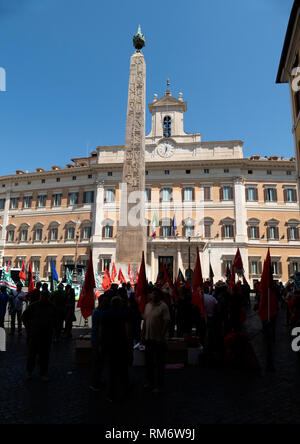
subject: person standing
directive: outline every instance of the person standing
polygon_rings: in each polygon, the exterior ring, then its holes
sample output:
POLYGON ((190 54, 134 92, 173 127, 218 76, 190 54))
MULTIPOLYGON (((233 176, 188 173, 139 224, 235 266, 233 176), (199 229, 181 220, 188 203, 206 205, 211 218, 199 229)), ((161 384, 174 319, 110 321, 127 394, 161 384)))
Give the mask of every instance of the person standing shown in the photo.
POLYGON ((2 286, 0 290, 0 328, 3 328, 4 330, 4 324, 7 307, 8 301, 9 301, 9 297, 7 293, 6 288, 5 286, 2 286))
POLYGON ((41 282, 37 282, 36 284, 36 288, 32 291, 27 294, 27 302, 30 304, 34 303, 39 301, 40 299, 42 284, 41 282))
POLYGON ((72 332, 73 324, 76 320, 75 311, 76 298, 75 294, 75 290, 69 285, 67 285, 66 288, 66 304, 65 325, 65 338, 68 339, 72 339, 72 332))
POLYGON ((164 382, 165 365, 167 346, 167 339, 166 337, 170 320, 170 313, 167 305, 162 300, 163 295, 159 289, 154 288, 152 294, 152 301, 146 305, 144 316, 144 320, 142 336, 142 341, 145 345, 146 365, 146 374, 148 382, 144 388, 152 390, 154 394, 159 394, 163 388, 164 382))
POLYGON ((11 335, 15 334, 16 324, 16 320, 17 318, 18 326, 18 333, 20 337, 22 334, 22 319, 23 305, 26 300, 26 295, 27 294, 22 291, 23 285, 20 283, 17 284, 17 289, 16 291, 12 291, 12 293, 9 299, 9 306, 10 306, 9 310, 11 317, 11 335))
POLYGON ((114 296, 111 301, 111 308, 103 312, 102 322, 100 323, 99 340, 100 347, 99 352, 103 354, 108 361, 109 373, 109 386, 108 399, 111 403, 117 399, 118 393, 122 392, 122 396, 128 396, 129 392, 129 375, 128 368, 133 355, 133 348, 130 321, 128 317, 128 311, 124 307, 122 300, 119 296, 114 296), (120 391, 117 389, 120 385, 120 391))
POLYGON ((53 334, 56 322, 56 311, 54 305, 49 302, 49 295, 47 291, 43 291, 41 295, 40 301, 30 305, 23 314, 22 320, 27 332, 28 346, 27 373, 27 381, 32 380, 32 374, 36 365, 37 357, 40 367, 40 374, 43 382, 49 382, 48 374, 49 358, 53 334))
POLYGON ((55 342, 59 342, 63 328, 64 321, 66 316, 67 304, 67 295, 64 290, 64 284, 60 283, 57 290, 51 294, 50 301, 55 307, 56 309, 56 322, 54 340, 55 342))

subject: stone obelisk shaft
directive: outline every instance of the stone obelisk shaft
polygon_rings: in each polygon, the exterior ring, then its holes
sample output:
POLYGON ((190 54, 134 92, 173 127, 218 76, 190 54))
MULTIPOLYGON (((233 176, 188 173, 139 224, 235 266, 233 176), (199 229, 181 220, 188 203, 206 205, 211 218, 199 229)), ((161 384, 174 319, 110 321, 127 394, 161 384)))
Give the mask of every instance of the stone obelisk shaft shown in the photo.
POLYGON ((127 116, 126 135, 123 174, 123 187, 121 199, 120 221, 117 238, 117 246, 116 257, 117 263, 123 266, 139 266, 143 250, 146 255, 147 243, 145 220, 145 120, 146 98, 146 66, 143 54, 137 51, 131 58, 129 90, 127 116), (140 207, 140 211, 134 216, 136 207, 140 207), (141 221, 137 226, 136 220, 141 221))

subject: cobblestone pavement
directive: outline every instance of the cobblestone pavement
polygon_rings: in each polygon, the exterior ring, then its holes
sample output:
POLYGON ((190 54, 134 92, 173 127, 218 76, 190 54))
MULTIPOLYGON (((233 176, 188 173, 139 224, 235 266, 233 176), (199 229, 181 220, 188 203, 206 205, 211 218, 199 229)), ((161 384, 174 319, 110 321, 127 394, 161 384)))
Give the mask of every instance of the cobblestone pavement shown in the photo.
MULTIPOLYGON (((278 340, 276 348, 276 373, 272 374, 267 373, 255 374, 227 369, 219 369, 208 366, 168 372, 164 397, 157 399, 143 391, 143 369, 132 369, 131 376, 134 388, 131 398, 126 402, 112 405, 107 402, 104 393, 97 395, 89 392, 89 368, 75 365, 75 341, 53 345, 50 370, 51 382, 47 385, 41 383, 37 375, 29 385, 25 383, 26 338, 8 337, 7 353, 0 353, 0 423, 11 424, 91 424, 144 426, 151 425, 185 424, 278 423, 283 424, 300 422, 300 360, 291 350, 289 334, 281 314, 278 328, 278 340)), ((253 343, 260 361, 264 366, 264 347, 260 321, 252 311, 247 320, 246 329, 253 343)), ((74 330, 75 337, 83 333, 83 327, 74 330)))

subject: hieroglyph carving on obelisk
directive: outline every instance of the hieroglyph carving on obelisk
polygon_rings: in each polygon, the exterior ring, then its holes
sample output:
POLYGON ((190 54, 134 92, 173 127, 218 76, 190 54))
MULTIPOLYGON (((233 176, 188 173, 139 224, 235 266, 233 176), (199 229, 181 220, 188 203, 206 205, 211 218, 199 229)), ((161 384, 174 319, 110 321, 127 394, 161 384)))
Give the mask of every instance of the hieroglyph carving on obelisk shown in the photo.
POLYGON ((139 27, 139 32, 134 38, 134 44, 137 50, 131 57, 126 133, 122 188, 121 193, 121 205, 119 226, 118 229, 116 259, 118 264, 126 266, 130 264, 138 266, 141 260, 142 250, 146 253, 147 243, 145 221, 145 123, 146 95, 146 66, 143 54, 140 51, 146 43, 139 27))

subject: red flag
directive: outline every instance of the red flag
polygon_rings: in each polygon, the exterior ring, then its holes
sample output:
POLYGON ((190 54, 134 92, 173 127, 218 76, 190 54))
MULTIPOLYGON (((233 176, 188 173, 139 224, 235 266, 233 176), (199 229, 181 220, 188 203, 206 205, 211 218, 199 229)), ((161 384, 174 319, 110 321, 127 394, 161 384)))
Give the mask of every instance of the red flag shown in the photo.
POLYGON ((172 297, 176 300, 178 300, 178 295, 175 287, 173 283, 170 278, 168 273, 163 262, 162 263, 162 268, 163 276, 160 283, 162 287, 162 289, 170 289, 171 291, 172 297))
POLYGON ((258 312, 261 319, 264 322, 269 320, 273 317, 277 315, 278 311, 278 304, 274 286, 272 266, 271 260, 270 249, 269 249, 264 265, 261 281, 259 286, 260 300, 259 308, 258 312))
POLYGON ((7 267, 6 271, 9 272, 9 271, 11 267, 11 261, 9 261, 7 267))
POLYGON ((113 264, 111 276, 111 281, 114 282, 115 282, 117 276, 117 272, 116 267, 114 262, 113 264))
POLYGON ((29 262, 28 279, 29 284, 28 289, 28 293, 29 293, 35 290, 35 288, 33 276, 32 267, 31 262, 29 262))
POLYGON ((137 268, 136 270, 136 285, 138 283, 139 279, 139 272, 137 268))
POLYGON ((129 264, 128 270, 128 274, 130 282, 133 283, 134 283, 134 279, 131 269, 131 265, 129 264))
POLYGON ((122 283, 126 283, 126 280, 123 274, 121 269, 119 270, 118 281, 122 283))
POLYGON ((89 261, 86 273, 85 278, 84 284, 81 292, 77 307, 81 309, 81 312, 84 319, 88 319, 92 314, 94 310, 95 306, 95 302, 94 289, 96 288, 96 284, 94 274, 92 255, 91 251, 89 261))
POLYGON ((243 274, 244 272, 243 262, 242 259, 239 247, 238 249, 234 260, 233 266, 234 264, 235 272, 239 274, 243 274))
POLYGON ((140 268, 138 282, 136 290, 135 299, 139 306, 140 313, 144 313, 147 302, 148 286, 148 282, 146 276, 145 260, 144 256, 144 252, 143 251, 141 267, 140 268))
POLYGON ((102 287, 105 292, 111 288, 111 286, 112 282, 108 271, 106 267, 105 269, 104 276, 103 278, 102 287))
POLYGON ((22 268, 20 274, 19 272, 19 277, 21 281, 25 282, 26 280, 26 272, 25 261, 23 260, 22 268))
POLYGON ((200 308, 201 313, 204 317, 205 315, 204 303, 203 294, 203 281, 202 270, 200 261, 199 248, 197 248, 197 258, 196 263, 193 280, 192 289, 193 292, 192 297, 192 304, 200 308))

